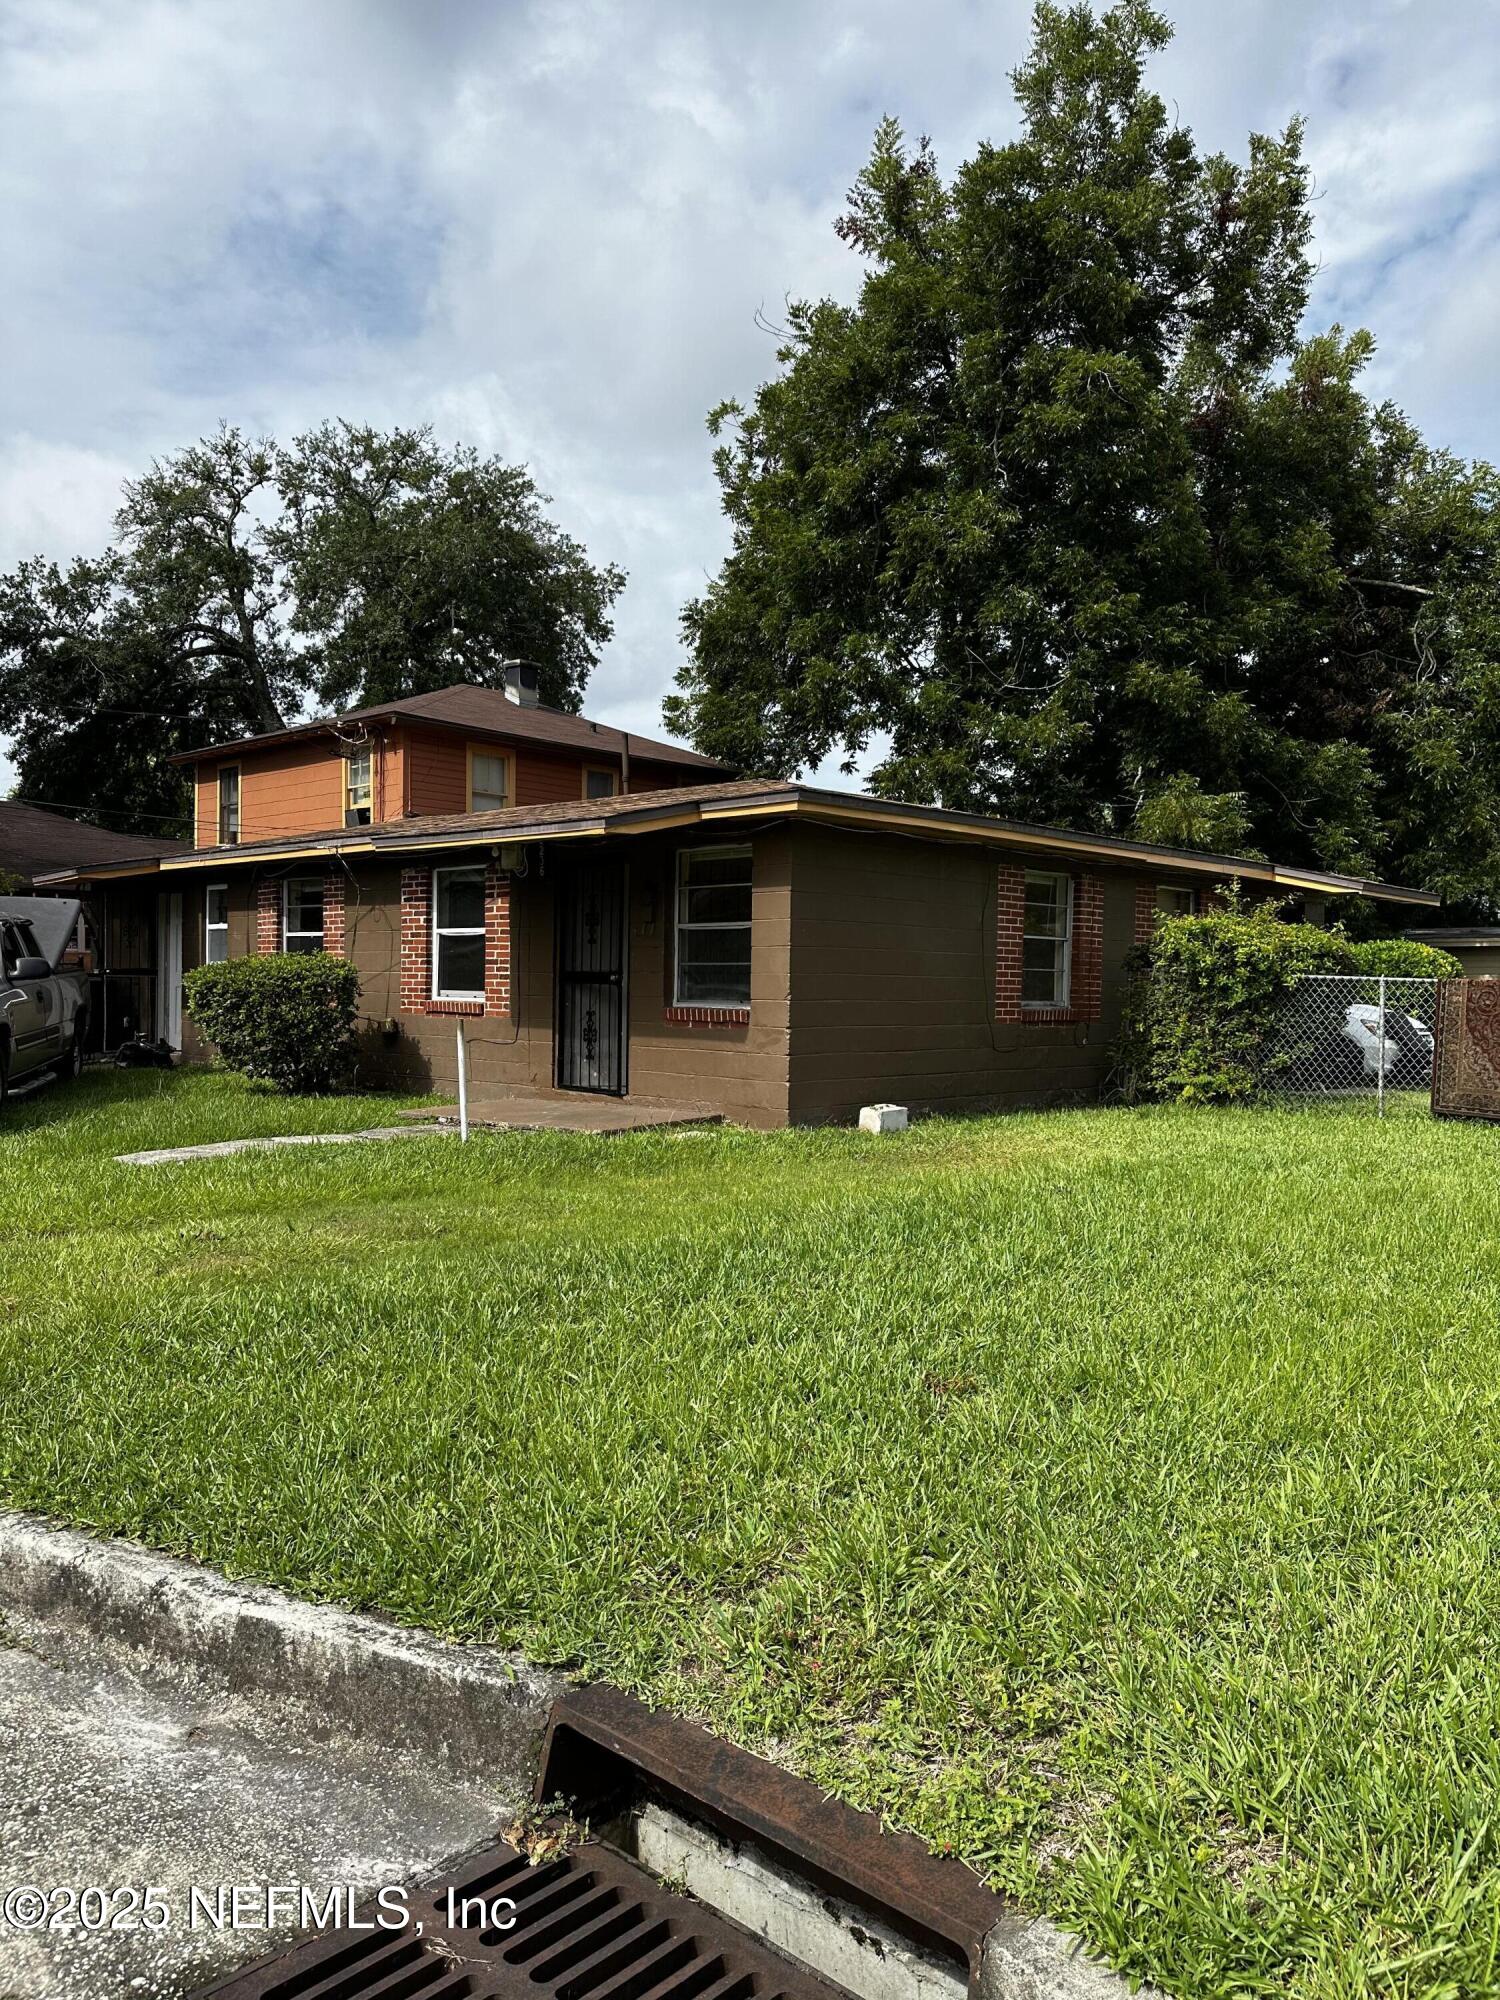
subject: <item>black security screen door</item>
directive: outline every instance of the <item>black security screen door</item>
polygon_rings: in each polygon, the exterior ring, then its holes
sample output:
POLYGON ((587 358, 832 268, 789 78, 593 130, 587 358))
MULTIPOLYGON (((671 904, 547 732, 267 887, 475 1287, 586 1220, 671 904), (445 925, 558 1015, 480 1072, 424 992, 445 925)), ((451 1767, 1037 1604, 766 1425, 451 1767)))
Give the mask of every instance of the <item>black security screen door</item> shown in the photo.
POLYGON ((559 1088, 623 1095, 626 1089, 625 1015, 626 1011, 626 896, 623 864, 601 862, 573 867, 560 884, 558 914, 556 1079, 559 1088))

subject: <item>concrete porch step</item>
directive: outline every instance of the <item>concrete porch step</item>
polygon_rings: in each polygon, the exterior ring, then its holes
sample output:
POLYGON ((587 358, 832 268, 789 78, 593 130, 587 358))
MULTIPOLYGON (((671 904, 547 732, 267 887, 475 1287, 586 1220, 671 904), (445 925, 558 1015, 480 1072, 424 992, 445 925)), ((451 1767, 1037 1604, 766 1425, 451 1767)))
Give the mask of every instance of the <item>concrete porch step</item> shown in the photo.
MULTIPOLYGON (((470 1098, 469 1124, 496 1130, 560 1130, 612 1137, 627 1132, 696 1125, 721 1125, 723 1114, 703 1106, 669 1105, 645 1101, 560 1093, 495 1092, 489 1089, 470 1098)), ((456 1124, 459 1115, 456 1102, 400 1112, 399 1117, 414 1124, 456 1124)))

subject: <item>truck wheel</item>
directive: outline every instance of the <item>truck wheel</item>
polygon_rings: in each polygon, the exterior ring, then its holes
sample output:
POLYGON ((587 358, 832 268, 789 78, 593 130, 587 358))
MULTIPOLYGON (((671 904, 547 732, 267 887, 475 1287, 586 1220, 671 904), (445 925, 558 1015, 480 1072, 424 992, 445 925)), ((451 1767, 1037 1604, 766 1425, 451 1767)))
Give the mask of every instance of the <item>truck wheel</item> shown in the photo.
POLYGON ((80 1022, 75 1025, 70 1045, 59 1067, 59 1075, 66 1080, 77 1080, 81 1075, 84 1064, 84 1024, 80 1022))
POLYGON ((10 1060, 8 1044, 0 1040, 0 1111, 3 1111, 8 1096, 10 1060))

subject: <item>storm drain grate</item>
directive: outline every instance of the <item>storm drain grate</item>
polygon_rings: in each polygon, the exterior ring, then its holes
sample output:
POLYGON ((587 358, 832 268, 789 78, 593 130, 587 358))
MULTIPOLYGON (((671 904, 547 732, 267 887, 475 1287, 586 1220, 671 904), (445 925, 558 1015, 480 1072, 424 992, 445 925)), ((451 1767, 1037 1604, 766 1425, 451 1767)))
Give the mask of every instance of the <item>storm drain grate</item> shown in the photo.
POLYGON ((838 2000, 840 1990, 781 1957, 704 1907, 664 1889, 644 1869, 603 1843, 591 1839, 564 1857, 535 1865, 507 1842, 483 1851, 410 1898, 407 1928, 321 1934, 208 1989, 216 2000, 457 2000, 461 1995, 477 2000, 577 2000, 838 2000), (497 1898, 514 1903, 513 1921, 503 1929, 486 1919, 496 1913, 497 1898))
POLYGON ((554 1705, 535 1784, 537 1801, 566 1800, 590 1832, 570 1850, 534 1860, 507 1841, 476 1853, 408 1897, 403 1928, 381 1928, 374 1907, 359 1913, 365 1926, 324 1931, 205 1990, 199 2000, 599 2000, 851 2000, 846 1990, 708 1906, 667 1887, 606 1836, 647 1802, 681 1810, 728 1838, 785 1864, 818 1894, 848 1900, 945 1959, 974 1994, 978 1986, 983 1941, 1001 1914, 1000 1901, 958 1862, 936 1859, 908 1835, 885 1833, 874 1818, 828 1799, 803 1781, 610 1688, 578 1688, 554 1705))

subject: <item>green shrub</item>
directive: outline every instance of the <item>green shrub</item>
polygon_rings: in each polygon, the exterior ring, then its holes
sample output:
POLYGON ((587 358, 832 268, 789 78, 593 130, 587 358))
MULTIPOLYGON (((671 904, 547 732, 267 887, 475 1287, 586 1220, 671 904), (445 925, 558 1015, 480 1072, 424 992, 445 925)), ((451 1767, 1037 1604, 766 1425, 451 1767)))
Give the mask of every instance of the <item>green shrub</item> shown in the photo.
POLYGON ((1238 908, 1160 921, 1149 944, 1137 948, 1128 961, 1121 1036, 1115 1051, 1115 1081, 1124 1097, 1231 1103, 1256 1097, 1307 1052, 1277 1021, 1281 1001, 1299 977, 1316 974, 1361 974, 1394 977, 1450 977, 1462 972, 1452 955, 1408 939, 1384 939, 1355 944, 1340 931, 1283 921, 1268 902, 1248 911, 1238 908))
POLYGON ((326 953, 253 956, 202 965, 189 972, 185 981, 189 1012, 228 1068, 292 1094, 323 1091, 353 1068, 354 1024, 360 987, 356 970, 348 960, 326 953))
POLYGON ((1462 965, 1452 954, 1416 940, 1389 937, 1351 945, 1355 970, 1388 977, 1441 978, 1462 976, 1462 965))
POLYGON ((1281 920, 1274 905, 1263 904, 1246 913, 1235 909, 1160 921, 1150 943, 1136 949, 1129 962, 1121 1037, 1116 1052, 1116 1075, 1124 1096, 1230 1103, 1254 1097, 1266 1084, 1269 1069, 1289 1059, 1277 1046, 1275 1030, 1278 1005, 1292 984, 1305 974, 1351 972, 1353 948, 1341 933, 1281 920))

